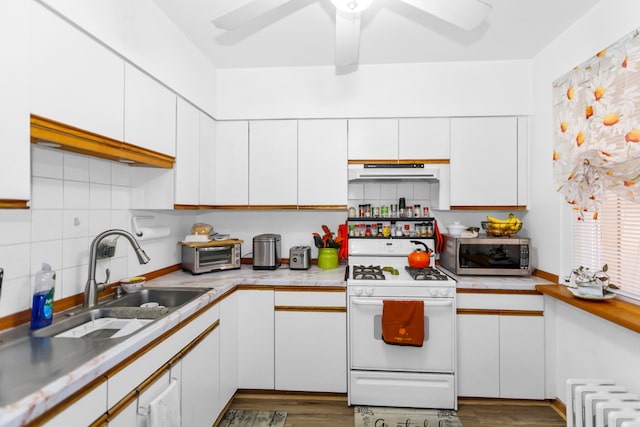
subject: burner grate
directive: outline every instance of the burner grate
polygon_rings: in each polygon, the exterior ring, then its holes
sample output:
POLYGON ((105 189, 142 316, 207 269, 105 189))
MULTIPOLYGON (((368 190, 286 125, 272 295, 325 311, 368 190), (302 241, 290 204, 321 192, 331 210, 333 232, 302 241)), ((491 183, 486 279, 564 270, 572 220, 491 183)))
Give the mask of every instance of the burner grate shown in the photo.
POLYGON ((444 281, 449 279, 448 276, 435 268, 431 267, 423 268, 414 268, 406 266, 405 268, 406 270, 414 280, 440 280, 444 281))
POLYGON ((368 266, 356 265, 352 266, 353 270, 353 280, 384 280, 385 278, 384 274, 380 266, 368 266))

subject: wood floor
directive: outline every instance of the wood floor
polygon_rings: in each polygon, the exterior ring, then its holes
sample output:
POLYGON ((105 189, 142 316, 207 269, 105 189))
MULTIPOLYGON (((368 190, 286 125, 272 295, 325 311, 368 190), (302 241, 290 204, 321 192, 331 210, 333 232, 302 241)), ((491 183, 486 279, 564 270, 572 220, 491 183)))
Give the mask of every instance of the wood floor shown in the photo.
MULTIPOLYGON (((239 391, 231 403, 230 408, 243 409, 282 410, 288 412, 285 427, 353 427, 354 422, 353 407, 347 406, 346 396, 342 395, 306 394, 239 391)), ((530 427, 565 426, 567 422, 545 402, 513 401, 474 399, 459 399, 459 405, 458 414, 465 427, 522 426, 530 427)))

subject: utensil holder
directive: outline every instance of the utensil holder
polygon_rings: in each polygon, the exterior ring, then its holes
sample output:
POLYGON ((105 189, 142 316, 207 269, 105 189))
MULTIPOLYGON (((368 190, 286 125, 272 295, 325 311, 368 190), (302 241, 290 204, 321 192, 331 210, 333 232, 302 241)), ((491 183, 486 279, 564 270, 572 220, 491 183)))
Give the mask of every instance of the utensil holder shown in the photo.
POLYGON ((338 250, 334 248, 318 248, 318 267, 324 269, 332 269, 338 267, 338 250))

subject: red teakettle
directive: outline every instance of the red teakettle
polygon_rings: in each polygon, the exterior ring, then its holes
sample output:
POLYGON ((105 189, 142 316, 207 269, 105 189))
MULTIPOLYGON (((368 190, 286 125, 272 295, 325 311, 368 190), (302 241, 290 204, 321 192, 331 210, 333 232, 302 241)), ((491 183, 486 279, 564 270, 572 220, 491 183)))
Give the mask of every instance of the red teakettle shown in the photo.
POLYGON ((430 266, 430 255, 434 252, 430 249, 429 249, 425 243, 418 241, 413 241, 409 241, 415 244, 424 246, 424 251, 419 248, 417 249, 408 256, 408 262, 410 267, 415 268, 425 268, 430 266))

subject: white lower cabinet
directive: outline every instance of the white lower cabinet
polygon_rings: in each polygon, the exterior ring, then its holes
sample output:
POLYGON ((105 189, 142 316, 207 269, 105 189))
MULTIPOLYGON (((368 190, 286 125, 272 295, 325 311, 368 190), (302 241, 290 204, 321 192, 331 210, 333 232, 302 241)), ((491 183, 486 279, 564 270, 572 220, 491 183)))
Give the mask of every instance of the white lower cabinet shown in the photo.
POLYGON ((55 426, 65 427, 75 425, 90 425, 102 415, 106 410, 107 383, 104 382, 74 402, 74 404, 68 407, 54 417, 45 422, 43 425, 49 427, 57 427, 55 426))
POLYGON ((346 299, 345 292, 275 292, 275 389, 282 390, 320 392, 346 392, 347 366, 346 343, 346 299))
POLYGON ((242 389, 274 389, 274 291, 271 289, 242 290, 237 292, 238 300, 238 387, 242 389))
POLYGON ((238 387, 238 358, 239 328, 238 293, 234 292, 222 300, 219 305, 220 307, 220 382, 219 407, 223 409, 233 397, 238 387))
POLYGON ((541 295, 469 294, 458 294, 457 336, 458 343, 457 356, 458 395, 466 397, 480 397, 530 399, 544 399, 544 330, 543 299, 541 295))
POLYGON ((182 368, 182 391, 181 398, 182 426, 209 427, 213 425, 221 410, 219 403, 219 385, 220 375, 219 371, 220 351, 220 329, 215 329, 194 348, 184 356, 181 362, 182 368))
MULTIPOLYGON (((108 421, 108 427, 146 427, 148 424, 148 412, 149 404, 168 388, 174 381, 178 381, 176 385, 180 390, 181 380, 181 363, 176 363, 169 372, 169 369, 163 374, 151 385, 139 394, 139 396, 115 416, 108 421)), ((181 410, 182 425, 187 426, 194 426, 197 424, 185 424, 184 409, 181 410)), ((70 425, 86 425, 81 423, 67 424, 70 425)))

